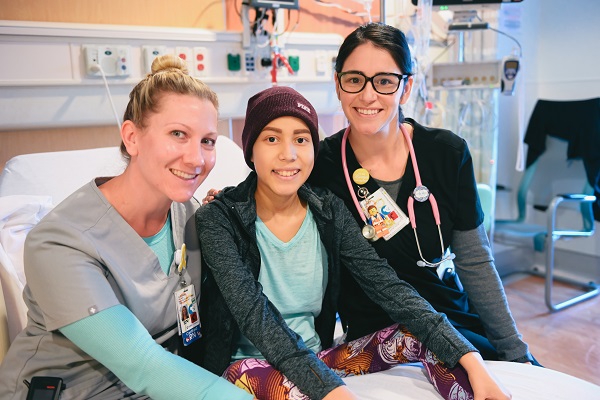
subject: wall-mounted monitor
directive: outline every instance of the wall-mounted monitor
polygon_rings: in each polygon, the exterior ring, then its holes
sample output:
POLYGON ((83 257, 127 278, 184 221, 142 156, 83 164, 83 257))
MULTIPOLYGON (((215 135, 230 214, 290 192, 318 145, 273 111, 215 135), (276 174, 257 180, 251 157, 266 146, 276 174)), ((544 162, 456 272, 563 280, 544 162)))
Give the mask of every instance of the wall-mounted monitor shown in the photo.
POLYGON ((248 4, 252 7, 263 8, 270 8, 275 9, 279 8, 292 9, 299 9, 299 0, 250 0, 248 4))
MULTIPOLYGON (((500 9, 501 4, 516 3, 522 2, 522 0, 432 0, 433 11, 450 10, 455 11, 479 9, 500 9)), ((418 5, 418 0, 412 0, 412 4, 416 6, 418 5)))

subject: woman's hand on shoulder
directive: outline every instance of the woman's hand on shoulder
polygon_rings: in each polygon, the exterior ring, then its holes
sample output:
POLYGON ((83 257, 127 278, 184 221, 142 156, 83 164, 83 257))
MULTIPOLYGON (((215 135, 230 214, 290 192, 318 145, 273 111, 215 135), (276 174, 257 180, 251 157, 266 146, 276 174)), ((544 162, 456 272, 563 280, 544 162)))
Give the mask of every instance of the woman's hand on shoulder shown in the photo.
POLYGON ((222 190, 218 189, 214 189, 212 188, 208 190, 207 194, 202 200, 202 205, 208 204, 209 202, 213 201, 215 196, 222 190))
POLYGON ((354 394, 345 386, 339 386, 327 394, 323 399, 324 400, 358 400, 358 397, 354 394))

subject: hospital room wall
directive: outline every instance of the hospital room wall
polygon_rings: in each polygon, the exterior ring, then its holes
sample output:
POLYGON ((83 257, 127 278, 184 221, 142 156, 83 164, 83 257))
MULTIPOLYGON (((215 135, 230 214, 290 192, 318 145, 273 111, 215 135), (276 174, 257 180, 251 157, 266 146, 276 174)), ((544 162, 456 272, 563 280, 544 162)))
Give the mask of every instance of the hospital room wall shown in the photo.
MULTIPOLYGON (((119 0, 108 0, 101 2, 95 2, 64 0, 45 0, 42 8, 38 0, 23 0, 19 1, 3 1, 0 10, 0 18, 5 20, 84 23, 188 27, 200 27, 219 30, 225 29, 224 15, 221 3, 217 2, 208 8, 205 3, 194 0, 179 0, 176 8, 169 2, 154 0, 132 0, 124 2, 119 0)), ((56 150, 62 150, 110 146, 119 145, 119 131, 113 126, 93 126, 82 128, 72 127, 56 129, 43 129, 0 132, 0 167, 11 157, 18 154, 56 150)))
MULTIPOLYGON (((19 1, 3 1, 0 10, 0 20, 83 23, 191 27, 204 27, 208 29, 224 29, 223 9, 219 2, 208 8, 205 3, 194 0, 179 0, 176 8, 169 2, 157 0, 132 0, 128 1, 110 0, 99 2, 64 0, 45 0, 41 8, 39 0, 23 0, 19 1)), ((11 157, 20 154, 58 150, 64 150, 103 147, 118 145, 120 140, 119 133, 115 126, 90 126, 83 128, 76 127, 41 129, 30 129, 0 132, 0 168, 11 157)))
MULTIPOLYGON (((0 20, 34 21, 144 26, 157 26, 195 28, 218 30, 241 31, 242 27, 239 16, 241 0, 179 0, 175 3, 162 0, 106 0, 97 2, 68 0, 45 0, 41 8, 39 0, 21 0, 17 1, 1 0, 0 5, 0 20)), ((338 33, 344 36, 365 20, 361 17, 341 10, 342 9, 358 13, 365 11, 363 6, 355 0, 339 0, 335 2, 341 8, 321 6, 312 0, 300 0, 301 16, 298 20, 296 11, 290 11, 292 25, 299 22, 295 28, 297 32, 338 33)), ((373 0, 372 5, 373 14, 378 14, 380 0, 373 0)), ((400 0, 409 4, 411 0, 400 0)))
MULTIPOLYGON (((600 48, 592 44, 595 38, 600 36, 600 28, 591 16, 599 15, 600 3, 594 0, 525 0, 521 3, 502 6, 517 13, 517 18, 512 18, 509 24, 500 27, 519 40, 523 48, 522 70, 517 93, 514 97, 500 96, 500 111, 498 157, 498 183, 513 189, 517 187, 521 175, 516 169, 519 124, 526 127, 528 117, 537 98, 568 99, 595 97, 600 94, 600 48), (523 118, 518 119, 519 101, 523 101, 523 118)), ((235 24, 234 9, 223 10, 222 2, 199 2, 195 0, 180 0, 177 8, 167 2, 156 0, 133 0, 126 2, 111 0, 103 2, 75 2, 71 0, 46 0, 42 8, 36 0, 22 0, 18 2, 2 1, 0 19, 141 25, 202 27, 218 30, 235 24)), ((0 168, 10 156, 31 152, 116 145, 120 139, 114 126, 95 126, 79 129, 75 127, 11 131, 0 131, 0 168)), ((297 31, 325 30, 346 33, 349 26, 355 26, 360 19, 347 15, 342 19, 339 10, 310 6, 310 2, 302 1, 303 13, 297 31), (319 17, 320 13, 330 17, 319 17)), ((500 192, 496 210, 497 217, 504 218, 517 212, 512 203, 504 200, 500 192)), ((499 57, 509 53, 514 44, 509 39, 498 36, 499 57)), ((228 130, 230 125, 225 120, 221 128, 228 130)), ((360 9, 358 3, 347 0, 348 5, 354 2, 354 9, 360 9)), ((234 120, 233 129, 239 129, 239 122, 234 120)), ((508 201, 514 197, 514 193, 506 194, 508 201)), ((378 11, 378 5, 374 3, 372 8, 378 11)))
MULTIPOLYGON (((175 4, 159 0, 130 0, 126 2, 115 0, 96 2, 65 0, 45 0, 41 8, 38 0, 21 0, 17 2, 1 0, 0 13, 0 20, 19 21, 30 21, 165 27, 198 28, 221 31, 226 30, 240 32, 242 29, 238 14, 239 10, 233 5, 234 1, 212 1, 180 0, 175 4)), ((120 140, 118 129, 114 126, 56 127, 12 130, 3 130, 0 120, 0 169, 7 160, 16 155, 37 152, 102 147, 119 145, 120 140)), ((296 32, 334 32, 344 36, 364 20, 360 17, 344 13, 338 9, 319 6, 313 1, 301 1, 302 12, 296 32)), ((244 122, 238 119, 231 121, 224 120, 219 126, 219 133, 226 134, 233 130, 238 137, 244 122)), ((324 116, 322 126, 328 132, 339 123, 339 116, 324 116)), ((358 12, 362 11, 362 6, 352 0, 341 0, 340 5, 358 12)), ((291 24, 296 24, 296 12, 291 11, 291 24)), ((373 10, 379 10, 379 1, 373 1, 373 10)))
MULTIPOLYGON (((498 184, 511 188, 510 192, 498 191, 496 202, 496 219, 513 218, 517 215, 515 197, 522 173, 515 170, 519 140, 519 124, 526 129, 529 118, 537 99, 562 100, 570 100, 600 97, 600 48, 595 44, 600 35, 600 26, 594 16, 600 15, 600 2, 595 0, 523 0, 522 3, 503 7, 503 11, 508 11, 514 15, 504 15, 504 23, 502 29, 519 40, 523 49, 522 70, 519 78, 519 84, 515 96, 500 96, 499 113, 498 171, 497 180, 498 184), (522 107, 522 118, 519 118, 519 107, 522 107)), ((499 35, 498 44, 498 56, 507 55, 514 45, 512 41, 499 35)))

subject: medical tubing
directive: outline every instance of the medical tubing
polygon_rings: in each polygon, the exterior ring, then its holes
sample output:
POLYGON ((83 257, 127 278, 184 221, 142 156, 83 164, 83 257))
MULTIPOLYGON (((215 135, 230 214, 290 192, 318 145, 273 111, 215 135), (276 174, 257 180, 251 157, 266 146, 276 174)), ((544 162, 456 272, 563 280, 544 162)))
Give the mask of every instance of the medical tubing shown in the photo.
MULTIPOLYGON (((525 125, 524 127, 525 115, 525 98, 526 98, 524 78, 517 80, 518 91, 521 95, 517 97, 517 132, 518 136, 517 151, 517 155, 515 163, 515 171, 522 172, 525 170, 526 154, 524 147, 525 125)), ((521 59, 520 66, 521 73, 524 77, 524 70, 528 66, 521 59)))
MULTIPOLYGON (((438 233, 440 241, 441 248, 442 254, 442 261, 444 260, 443 255, 445 252, 443 241, 442 233, 441 232, 441 228, 439 224, 437 225, 438 231, 438 233)), ((450 258, 453 259, 454 257, 450 258)), ((452 252, 451 255, 453 254, 452 252)))
MULTIPOLYGON (((400 125, 400 129, 402 132, 407 143, 410 155, 416 181, 416 187, 423 186, 421 181, 420 174, 417 163, 411 138, 406 129, 401 123, 400 125)), ((432 193, 429 191, 429 199, 431 203, 431 207, 433 212, 435 221, 438 226, 441 224, 441 221, 438 208, 437 203, 432 193)), ((414 214, 414 209, 411 214, 412 205, 411 200, 413 199, 412 195, 409 199, 409 218, 413 227, 416 228, 416 220, 414 214)))
POLYGON ((407 143, 407 144, 409 151, 416 181, 416 186, 422 186, 422 180, 421 182, 420 174, 416 160, 415 153, 414 155, 414 150, 410 136, 402 124, 400 124, 399 127, 402 132, 407 143))
POLYGON ((113 113, 117 123, 118 129, 122 128, 121 127, 121 122, 114 103, 112 97, 108 83, 105 73, 100 64, 95 64, 94 67, 95 68, 100 72, 107 94, 113 113))
POLYGON ((439 214, 439 210, 436 199, 435 198, 431 192, 429 194, 429 200, 431 204, 432 211, 434 215, 434 218, 436 222, 436 225, 439 227, 441 223, 440 215, 439 214))
POLYGON ((414 198, 411 196, 409 196, 408 201, 408 207, 409 218, 411 225, 416 234, 416 219, 414 211, 414 198))
MULTIPOLYGON (((441 222, 438 205, 433 195, 430 191, 428 196, 438 231, 442 253, 442 256, 440 261, 436 263, 431 263, 425 260, 422 254, 416 230, 416 217, 414 211, 414 198, 411 194, 408 199, 408 207, 409 219, 414 232, 417 246, 421 260, 417 261, 417 265, 421 267, 427 266, 434 267, 440 264, 448 258, 453 259, 454 257, 452 253, 446 258, 443 256, 445 252, 443 239, 441 231, 441 222)), ((416 160, 411 138, 406 129, 401 123, 399 126, 407 143, 413 167, 417 187, 423 186, 421 181, 420 174, 416 160)))

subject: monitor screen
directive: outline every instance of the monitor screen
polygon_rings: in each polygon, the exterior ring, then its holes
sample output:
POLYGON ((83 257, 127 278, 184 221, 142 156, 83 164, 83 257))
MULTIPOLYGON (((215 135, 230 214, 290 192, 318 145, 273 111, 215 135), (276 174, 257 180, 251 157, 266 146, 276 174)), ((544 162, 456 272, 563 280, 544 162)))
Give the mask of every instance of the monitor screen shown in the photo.
POLYGON ((250 0, 249 4, 251 7, 266 8, 272 8, 277 9, 275 8, 298 9, 299 7, 299 0, 250 0))

